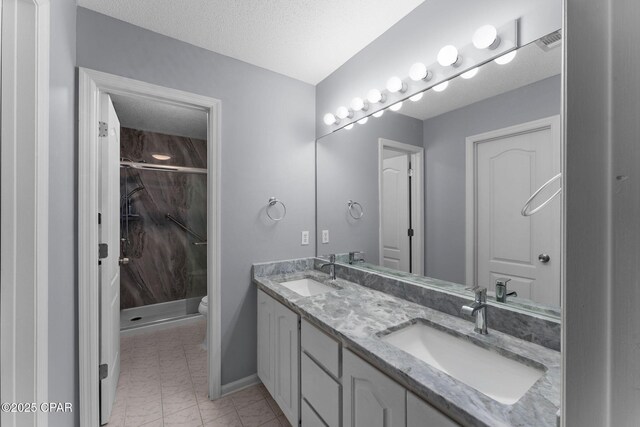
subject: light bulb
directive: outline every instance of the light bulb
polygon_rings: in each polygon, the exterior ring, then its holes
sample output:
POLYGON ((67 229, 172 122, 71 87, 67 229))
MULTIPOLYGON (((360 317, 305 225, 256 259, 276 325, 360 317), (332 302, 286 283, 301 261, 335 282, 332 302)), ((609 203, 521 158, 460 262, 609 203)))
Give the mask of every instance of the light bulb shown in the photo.
POLYGON ((494 62, 500 65, 504 65, 509 63, 515 58, 517 54, 517 50, 514 50, 510 52, 495 59, 494 62))
POLYGON ((439 84, 433 87, 433 90, 437 92, 441 92, 445 90, 448 86, 449 85, 449 81, 445 81, 445 82, 439 84))
POLYGON ((379 90, 375 89, 371 89, 368 93, 367 98, 368 100, 371 104, 380 103, 384 102, 385 98, 384 96, 379 90))
POLYGON ((337 119, 332 113, 329 113, 325 114, 323 119, 325 124, 328 126, 332 125, 337 123, 338 120, 337 119))
POLYGON ((461 77, 464 79, 470 79, 476 76, 479 70, 479 68, 477 67, 466 72, 461 74, 461 77))
POLYGON ((397 102, 389 107, 390 110, 393 111, 397 111, 401 109, 402 107, 402 102, 397 102))
POLYGON ((377 118, 381 117, 384 113, 384 110, 381 110, 373 114, 373 117, 377 118))
POLYGON ((437 56, 437 60, 440 65, 445 67, 448 66, 458 66, 461 61, 456 47, 452 45, 447 45, 442 48, 439 52, 437 56))
POLYGON ((353 111, 343 106, 341 106, 337 109, 336 114, 339 119, 351 118, 353 115, 353 111))
POLYGON ((423 63, 416 63, 411 66, 409 72, 409 76, 413 81, 428 80, 432 79, 432 74, 423 63))
POLYGON ((354 124, 352 123, 344 127, 344 129, 349 130, 351 130, 354 126, 354 124))
POLYGON ((355 111, 367 111, 368 109, 368 103, 363 100, 363 99, 359 97, 355 97, 351 102, 351 108, 355 111))
POLYGON ((420 92, 420 93, 414 95, 409 98, 411 101, 415 102, 419 101, 423 98, 424 92, 420 92))
POLYGON ((498 36, 497 30, 494 26, 490 25, 484 25, 476 30, 473 36, 472 41, 474 45, 477 49, 495 49, 500 44, 500 40, 498 36))
POLYGON ((367 123, 368 119, 368 117, 365 117, 357 121, 357 123, 362 125, 367 123))
POLYGON ((394 93, 398 92, 402 93, 406 91, 407 90, 407 86, 399 77, 395 76, 392 76, 387 82, 387 86, 386 84, 387 89, 390 93, 394 93))

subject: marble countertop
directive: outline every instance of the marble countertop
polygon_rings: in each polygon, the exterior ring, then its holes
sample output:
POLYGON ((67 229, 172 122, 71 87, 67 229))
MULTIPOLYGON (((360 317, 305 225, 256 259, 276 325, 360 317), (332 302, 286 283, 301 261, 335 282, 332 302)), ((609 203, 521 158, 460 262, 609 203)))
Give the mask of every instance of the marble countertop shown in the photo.
POLYGON ((556 426, 561 397, 561 358, 559 352, 492 330, 485 336, 473 332, 473 323, 342 279, 330 280, 328 275, 311 268, 312 264, 294 272, 284 273, 276 269, 265 268, 266 264, 256 264, 254 268, 253 282, 262 290, 341 342, 346 347, 431 404, 465 425, 498 426, 556 426), (502 404, 407 353, 380 339, 379 333, 420 319, 439 325, 462 338, 488 349, 506 354, 532 366, 544 367, 545 373, 518 402, 512 405, 502 404), (280 283, 302 278, 310 278, 336 288, 332 291, 309 297, 304 297, 284 287, 280 283), (260 274, 255 274, 256 266, 260 266, 260 274))

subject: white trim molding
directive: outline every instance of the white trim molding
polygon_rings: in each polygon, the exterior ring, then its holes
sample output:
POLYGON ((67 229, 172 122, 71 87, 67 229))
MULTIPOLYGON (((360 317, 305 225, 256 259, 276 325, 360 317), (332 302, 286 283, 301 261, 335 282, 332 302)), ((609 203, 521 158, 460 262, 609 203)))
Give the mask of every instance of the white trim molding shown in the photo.
POLYGON ((221 396, 221 332, 220 279, 220 217, 219 213, 220 199, 220 122, 221 104, 219 100, 88 69, 79 68, 79 99, 78 210, 78 260, 79 346, 80 424, 84 426, 99 426, 99 381, 98 377, 99 351, 98 227, 97 219, 98 205, 98 137, 99 93, 117 94, 145 98, 208 112, 207 162, 209 170, 207 181, 207 209, 208 213, 207 236, 207 287, 209 298, 209 309, 207 320, 209 371, 209 395, 212 400, 221 396))
MULTIPOLYGON (((2 0, 1 38, 2 42, 2 106, 0 146, 1 168, 1 217, 0 344, 1 349, 0 362, 0 401, 5 402, 30 402, 43 403, 48 401, 48 261, 49 85, 49 58, 50 6, 48 0, 2 0)), ((48 422, 47 414, 39 411, 35 416, 1 412, 0 425, 45 426, 48 422)))
MULTIPOLYGON (((384 149, 389 149, 405 153, 411 156, 411 167, 414 173, 412 181, 411 197, 414 202, 410 213, 412 220, 412 224, 415 240, 417 244, 413 247, 412 256, 413 274, 425 275, 424 255, 425 251, 424 218, 424 213, 426 209, 424 202, 424 148, 383 138, 379 138, 378 143, 378 198, 382 193, 383 180, 382 175, 384 155, 384 149)), ((379 232, 378 244, 379 246, 379 265, 384 265, 384 255, 382 221, 383 214, 381 200, 378 204, 379 232)))

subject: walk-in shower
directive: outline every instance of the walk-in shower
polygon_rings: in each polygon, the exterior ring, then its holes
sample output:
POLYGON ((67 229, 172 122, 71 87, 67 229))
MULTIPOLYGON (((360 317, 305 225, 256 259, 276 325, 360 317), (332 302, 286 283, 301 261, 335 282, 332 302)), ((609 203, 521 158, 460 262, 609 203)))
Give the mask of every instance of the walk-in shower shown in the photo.
POLYGON ((198 315, 198 305, 207 291, 207 195, 206 140, 195 139, 127 128, 121 128, 121 159, 120 168, 121 190, 120 210, 121 226, 121 330, 129 329, 198 315))

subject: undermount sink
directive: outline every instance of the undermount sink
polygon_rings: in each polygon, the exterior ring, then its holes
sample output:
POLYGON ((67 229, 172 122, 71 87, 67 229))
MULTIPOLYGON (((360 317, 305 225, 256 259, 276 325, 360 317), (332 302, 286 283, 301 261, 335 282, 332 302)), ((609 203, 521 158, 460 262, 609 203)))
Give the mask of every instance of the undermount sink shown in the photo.
POLYGON ((532 367, 478 346, 461 338, 422 323, 416 323, 382 337, 381 339, 425 362, 435 368, 464 383, 482 393, 501 403, 510 405, 516 403, 544 373, 543 370, 532 367))
POLYGON ((281 285, 297 293, 302 296, 312 296, 324 293, 335 289, 331 287, 316 281, 308 278, 296 280, 281 283, 281 285))

